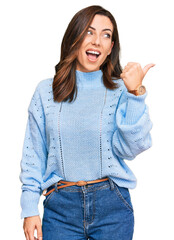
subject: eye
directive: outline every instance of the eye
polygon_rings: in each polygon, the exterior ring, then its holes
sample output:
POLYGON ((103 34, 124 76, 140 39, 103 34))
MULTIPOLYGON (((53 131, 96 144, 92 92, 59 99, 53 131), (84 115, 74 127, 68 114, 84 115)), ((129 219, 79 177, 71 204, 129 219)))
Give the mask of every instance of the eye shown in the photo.
POLYGON ((87 34, 89 33, 90 34, 91 33, 92 35, 92 31, 89 30, 88 29, 87 34))
POLYGON ((109 37, 110 39, 111 35, 107 33, 105 34, 103 34, 107 36, 108 39, 109 37))

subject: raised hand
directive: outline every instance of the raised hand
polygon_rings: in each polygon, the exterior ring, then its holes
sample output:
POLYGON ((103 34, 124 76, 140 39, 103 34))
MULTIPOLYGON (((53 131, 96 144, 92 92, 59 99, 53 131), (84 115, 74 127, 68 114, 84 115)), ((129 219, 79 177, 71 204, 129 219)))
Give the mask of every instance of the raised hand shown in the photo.
POLYGON ((125 85, 129 92, 130 91, 136 89, 138 86, 142 84, 143 79, 150 68, 155 66, 156 65, 152 63, 147 65, 142 69, 141 65, 139 63, 133 62, 129 62, 124 68, 120 76, 123 80, 125 85))

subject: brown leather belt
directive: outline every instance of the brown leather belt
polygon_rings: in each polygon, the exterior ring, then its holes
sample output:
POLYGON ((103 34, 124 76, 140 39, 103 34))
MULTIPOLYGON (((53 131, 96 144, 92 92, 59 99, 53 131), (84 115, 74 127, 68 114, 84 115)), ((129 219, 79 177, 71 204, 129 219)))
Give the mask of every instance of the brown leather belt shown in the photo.
MULTIPOLYGON (((83 186, 89 184, 91 184, 101 182, 106 181, 110 178, 106 177, 108 178, 98 179, 100 180, 86 181, 81 181, 73 182, 61 180, 57 183, 59 185, 63 183, 64 184, 66 185, 58 186, 57 185, 57 189, 58 189, 66 187, 75 185, 79 186, 83 186)), ((55 191, 55 188, 52 189, 46 193, 47 189, 43 190, 43 193, 41 193, 45 196, 49 195, 51 192, 55 191)))

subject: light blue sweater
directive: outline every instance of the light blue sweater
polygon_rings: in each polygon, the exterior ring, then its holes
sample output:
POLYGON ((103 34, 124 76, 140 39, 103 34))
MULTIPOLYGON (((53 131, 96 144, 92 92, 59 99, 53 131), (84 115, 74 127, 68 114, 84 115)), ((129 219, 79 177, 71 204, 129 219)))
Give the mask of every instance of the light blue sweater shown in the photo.
POLYGON ((38 206, 39 200, 43 190, 62 179, 69 181, 76 181, 83 180, 88 181, 108 177, 115 181, 119 186, 129 188, 135 188, 137 180, 133 173, 125 163, 124 159, 130 160, 134 159, 137 155, 151 147, 152 143, 151 138, 150 131, 152 127, 152 123, 149 117, 148 108, 145 102, 147 91, 144 95, 136 96, 128 92, 122 80, 112 80, 118 82, 119 86, 116 90, 112 90, 106 89, 103 83, 102 70, 91 72, 83 72, 76 70, 76 78, 78 90, 77 99, 73 103, 63 102, 59 103, 53 101, 52 84, 54 78, 45 79, 39 82, 35 90, 28 108, 28 118, 24 140, 21 163, 20 181, 22 182, 21 206, 22 210, 21 214, 21 218, 37 215, 39 215, 38 206))

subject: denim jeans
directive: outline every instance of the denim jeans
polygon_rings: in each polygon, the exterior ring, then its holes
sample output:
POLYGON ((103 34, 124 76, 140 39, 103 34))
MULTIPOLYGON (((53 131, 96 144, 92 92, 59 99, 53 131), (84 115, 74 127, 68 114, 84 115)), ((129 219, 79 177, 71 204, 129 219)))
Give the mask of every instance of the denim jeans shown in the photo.
POLYGON ((71 186, 63 188, 57 190, 56 184, 49 187, 47 191, 55 187, 56 190, 44 198, 43 205, 44 209, 42 223, 43 240, 132 240, 134 228, 134 215, 129 190, 126 188, 120 187, 109 178, 109 180, 84 186, 71 186))

